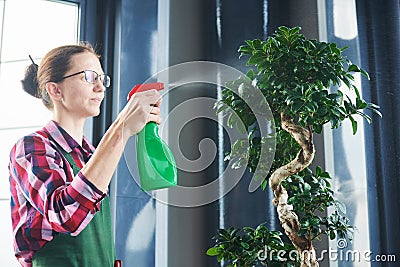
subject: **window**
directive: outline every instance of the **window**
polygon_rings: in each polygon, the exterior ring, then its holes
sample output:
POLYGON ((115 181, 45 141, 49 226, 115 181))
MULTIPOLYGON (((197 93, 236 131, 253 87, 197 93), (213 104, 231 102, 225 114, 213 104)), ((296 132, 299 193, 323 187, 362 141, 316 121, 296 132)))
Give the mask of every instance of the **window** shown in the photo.
MULTIPOLYGON (((335 193, 338 199, 346 205, 347 209, 347 215, 351 222, 356 228, 354 235, 354 239, 352 243, 343 242, 339 239, 330 242, 330 248, 335 251, 343 252, 345 255, 342 260, 338 260, 333 257, 330 258, 330 266, 371 266, 361 257, 361 263, 354 260, 350 257, 357 257, 365 251, 369 251, 370 247, 369 240, 369 234, 367 196, 367 184, 365 155, 364 120, 360 117, 355 117, 358 123, 358 130, 356 135, 352 134, 351 125, 349 121, 344 121, 342 127, 331 131, 327 129, 325 136, 326 159, 327 169, 331 175, 335 177, 335 193), (349 255, 350 251, 353 255, 349 255)), ((355 64, 360 65, 360 58, 358 32, 357 26, 356 1, 352 0, 336 0, 332 1, 325 1, 326 15, 326 41, 337 43, 339 47, 349 47, 344 53, 355 64)), ((355 75, 355 82, 357 87, 361 89, 361 79, 360 75, 355 75)), ((346 91, 346 86, 343 84, 342 91, 346 91)))
POLYGON ((41 0, 1 0, 0 5, 0 31, 1 35, 0 46, 0 90, 2 97, 0 97, 0 188, 0 218, 6 218, 0 221, 0 233, 2 237, 0 243, 0 260, 3 266, 19 266, 13 254, 9 200, 8 161, 9 153, 13 144, 22 136, 42 127, 51 118, 51 114, 44 106, 40 100, 32 97, 23 91, 20 81, 23 77, 25 68, 30 64, 29 55, 39 64, 41 59, 47 51, 59 45, 78 43, 79 37, 79 5, 70 2, 41 0))

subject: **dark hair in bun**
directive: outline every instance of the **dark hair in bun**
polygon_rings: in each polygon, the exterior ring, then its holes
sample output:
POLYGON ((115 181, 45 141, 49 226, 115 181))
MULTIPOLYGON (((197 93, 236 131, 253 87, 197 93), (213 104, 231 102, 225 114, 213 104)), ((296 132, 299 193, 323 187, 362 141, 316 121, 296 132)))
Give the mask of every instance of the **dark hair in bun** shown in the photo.
POLYGON ((21 79, 22 86, 24 91, 33 96, 37 98, 41 98, 41 95, 39 91, 39 87, 37 79, 38 65, 34 63, 33 63, 27 67, 25 71, 25 75, 23 79, 22 81, 21 79))
POLYGON ((53 104, 52 100, 48 94, 46 88, 46 83, 51 82, 60 82, 71 67, 71 58, 75 55, 83 53, 91 53, 95 55, 99 58, 99 56, 91 45, 91 43, 83 42, 77 45, 68 45, 57 47, 48 52, 43 58, 39 66, 33 62, 32 58, 30 57, 33 63, 26 68, 24 79, 21 81, 24 91, 37 98, 40 98, 44 104, 49 110, 53 109, 53 104))

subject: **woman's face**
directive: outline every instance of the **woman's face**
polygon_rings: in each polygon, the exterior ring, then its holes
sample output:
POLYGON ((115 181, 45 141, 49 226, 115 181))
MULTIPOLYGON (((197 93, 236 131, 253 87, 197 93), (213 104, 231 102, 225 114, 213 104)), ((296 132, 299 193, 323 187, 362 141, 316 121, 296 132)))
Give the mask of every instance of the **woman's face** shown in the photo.
MULTIPOLYGON (((62 96, 62 105, 65 112, 77 119, 85 118, 93 116, 97 116, 100 112, 100 105, 104 97, 105 88, 99 79, 94 83, 89 83, 85 78, 85 73, 81 73, 64 79, 63 81, 59 83, 62 96)), ((99 59, 94 54, 87 52, 79 54, 75 55, 71 58, 71 69, 64 75, 67 76, 85 70, 90 70, 95 71, 98 75, 104 74, 99 59)))

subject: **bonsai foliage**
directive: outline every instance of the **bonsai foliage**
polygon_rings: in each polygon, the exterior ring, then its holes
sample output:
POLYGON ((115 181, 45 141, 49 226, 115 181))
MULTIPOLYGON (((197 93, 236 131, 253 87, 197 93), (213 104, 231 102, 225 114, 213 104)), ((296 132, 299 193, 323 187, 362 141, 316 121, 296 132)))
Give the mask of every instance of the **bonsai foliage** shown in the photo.
MULTIPOLYGON (((354 73, 360 73, 368 77, 367 73, 344 56, 343 52, 346 48, 339 48, 336 44, 307 39, 301 34, 299 27, 289 28, 283 26, 278 28, 274 35, 264 41, 257 39, 248 41, 239 48, 240 56, 248 58, 247 65, 251 67, 246 76, 228 83, 222 93, 223 99, 216 104, 217 114, 221 112, 228 116, 228 126, 240 125, 232 120, 229 107, 239 116, 248 134, 247 147, 243 147, 243 140, 234 141, 228 157, 235 162, 234 166, 239 167, 246 164, 252 172, 256 171, 258 162, 263 160, 260 156, 260 148, 267 138, 275 138, 276 146, 275 155, 271 168, 257 170, 257 175, 263 179, 262 190, 269 185, 274 195, 273 203, 277 208, 278 217, 286 235, 298 252, 300 266, 318 266, 313 241, 326 234, 333 240, 336 236, 351 239, 353 227, 349 224, 344 204, 335 199, 331 184, 331 176, 318 165, 313 171, 309 167, 316 155, 312 135, 321 133, 325 124, 330 124, 332 129, 338 128, 346 118, 351 122, 353 134, 357 132, 357 123, 355 116, 360 115, 370 123, 371 119, 363 110, 370 110, 379 114, 379 107, 363 100, 357 87, 354 83, 354 73), (244 100, 245 94, 241 93, 249 83, 246 79, 251 81, 263 94, 272 111, 275 124, 275 136, 260 136, 260 131, 253 114, 244 100), (329 217, 321 217, 317 211, 323 212, 328 208, 333 211, 329 217), (346 85, 345 89, 341 89, 342 84, 346 85)), ((215 238, 217 243, 208 251, 209 255, 218 256, 218 260, 224 259, 234 266, 253 266, 257 263, 254 259, 254 243, 257 239, 244 228, 245 235, 232 244, 232 233, 236 236, 239 230, 221 230, 215 238), (253 256, 244 257, 246 253, 253 256)), ((267 237, 275 233, 263 228, 262 242, 269 242, 267 237)), ((279 266, 292 266, 293 261, 282 261, 279 266)), ((265 266, 268 262, 259 260, 265 266)))
POLYGON ((281 237, 282 233, 278 231, 269 231, 264 225, 260 225, 255 229, 246 226, 244 229, 236 229, 232 227, 226 230, 224 229, 220 229, 217 236, 215 237, 216 245, 208 250, 207 254, 211 256, 218 256, 218 261, 225 260, 230 262, 230 266, 255 266, 258 262, 271 267, 284 265, 292 267, 296 266, 298 262, 296 257, 290 257, 290 252, 295 250, 294 245, 282 241, 281 237), (284 255, 281 251, 284 251, 284 255))

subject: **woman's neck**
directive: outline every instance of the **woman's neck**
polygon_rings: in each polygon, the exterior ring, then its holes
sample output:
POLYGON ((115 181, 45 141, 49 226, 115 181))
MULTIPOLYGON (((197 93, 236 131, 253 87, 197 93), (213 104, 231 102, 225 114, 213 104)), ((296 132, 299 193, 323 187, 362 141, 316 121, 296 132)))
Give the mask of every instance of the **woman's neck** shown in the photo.
POLYGON ((82 145, 83 135, 84 124, 85 120, 83 119, 78 120, 74 119, 62 118, 54 118, 54 122, 55 120, 78 144, 82 145))

